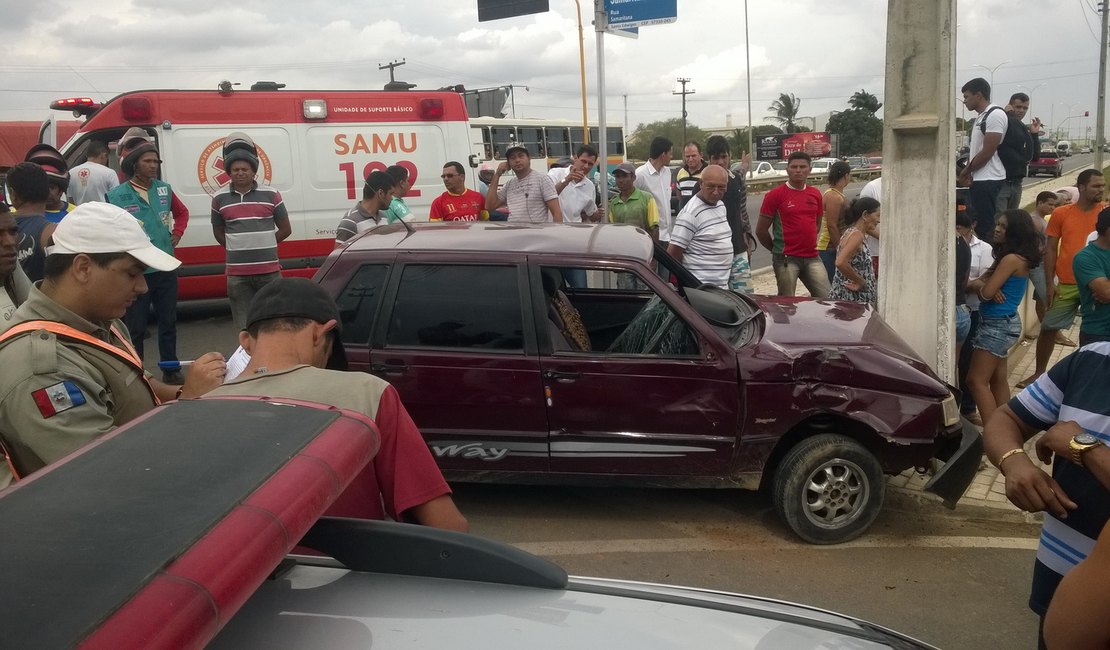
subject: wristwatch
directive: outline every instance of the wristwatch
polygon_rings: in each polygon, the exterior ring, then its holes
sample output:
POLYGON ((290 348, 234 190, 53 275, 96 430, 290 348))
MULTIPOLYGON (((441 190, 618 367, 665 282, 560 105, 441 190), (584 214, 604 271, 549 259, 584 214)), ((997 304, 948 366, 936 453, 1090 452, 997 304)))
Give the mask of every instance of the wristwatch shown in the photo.
POLYGON ((1071 460, 1078 465, 1083 466, 1083 455, 1088 451, 1102 444, 1100 440, 1089 433, 1084 432, 1076 435, 1069 441, 1069 448, 1071 452, 1071 460))

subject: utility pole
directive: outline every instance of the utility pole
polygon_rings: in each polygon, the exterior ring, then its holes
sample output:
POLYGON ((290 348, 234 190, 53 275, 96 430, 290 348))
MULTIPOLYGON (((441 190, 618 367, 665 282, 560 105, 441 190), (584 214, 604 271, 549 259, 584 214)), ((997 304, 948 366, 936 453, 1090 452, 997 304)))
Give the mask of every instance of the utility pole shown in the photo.
POLYGON ((407 63, 403 57, 400 61, 393 61, 389 63, 379 65, 379 70, 383 70, 388 69, 390 76, 390 82, 391 84, 395 83, 394 69, 401 66, 407 63))
POLYGON ((682 146, 684 146, 687 139, 687 122, 686 95, 695 94, 695 91, 691 90, 687 91, 685 86, 692 80, 689 78, 678 78, 677 82, 681 84, 682 88, 681 92, 672 92, 673 95, 682 95, 682 111, 683 137, 682 146))
POLYGON ((1102 16, 1100 38, 1099 73, 1094 151, 1095 155, 1095 169, 1101 170, 1103 166, 1103 150, 1105 130, 1104 126, 1106 117, 1105 108, 1107 61, 1109 14, 1107 0, 1100 3, 1100 8, 1102 16))
POLYGON ((406 91, 416 86, 402 81, 396 81, 394 75, 394 69, 405 64, 405 59, 403 58, 399 61, 393 61, 387 64, 379 65, 379 70, 389 69, 390 81, 383 88, 388 91, 406 91))

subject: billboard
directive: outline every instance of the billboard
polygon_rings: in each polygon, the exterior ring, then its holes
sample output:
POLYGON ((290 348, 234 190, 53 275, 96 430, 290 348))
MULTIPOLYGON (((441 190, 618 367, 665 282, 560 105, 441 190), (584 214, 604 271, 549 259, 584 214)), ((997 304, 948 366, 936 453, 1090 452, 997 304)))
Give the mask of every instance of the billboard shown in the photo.
POLYGON ((802 132, 804 133, 764 135, 756 138, 756 159, 770 161, 784 160, 792 153, 796 151, 804 151, 814 158, 829 156, 832 149, 829 133, 825 132, 802 132))

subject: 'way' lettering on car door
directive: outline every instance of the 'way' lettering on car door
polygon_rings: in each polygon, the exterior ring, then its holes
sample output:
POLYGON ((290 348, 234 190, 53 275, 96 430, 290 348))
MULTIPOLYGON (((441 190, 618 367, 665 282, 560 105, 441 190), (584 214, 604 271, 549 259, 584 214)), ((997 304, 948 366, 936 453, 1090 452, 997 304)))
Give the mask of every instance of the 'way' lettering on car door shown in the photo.
POLYGON ((468 443, 466 444, 455 444, 444 446, 432 446, 433 453, 439 457, 461 457, 465 459, 476 458, 487 461, 495 461, 500 460, 506 456, 509 452, 508 448, 485 448, 482 443, 468 443))

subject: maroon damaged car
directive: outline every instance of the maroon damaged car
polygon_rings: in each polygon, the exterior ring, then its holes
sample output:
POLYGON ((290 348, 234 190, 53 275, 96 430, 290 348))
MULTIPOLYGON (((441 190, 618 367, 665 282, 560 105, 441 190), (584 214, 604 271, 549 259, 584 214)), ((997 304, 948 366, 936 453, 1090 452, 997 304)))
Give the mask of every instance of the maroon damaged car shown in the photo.
POLYGON ((352 369, 370 372, 394 384, 448 479, 459 481, 683 487, 734 487, 767 490, 786 525, 812 543, 838 543, 862 535, 877 515, 884 499, 884 476, 913 467, 937 470, 927 487, 953 506, 978 470, 982 444, 976 429, 962 422, 953 391, 868 307, 853 303, 749 296, 701 284, 638 228, 621 225, 544 225, 456 222, 436 224, 395 224, 371 229, 333 253, 315 277, 339 302, 347 357, 352 369))

